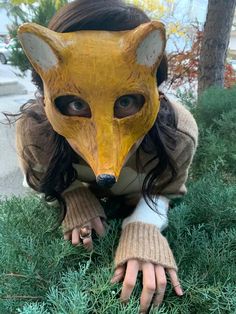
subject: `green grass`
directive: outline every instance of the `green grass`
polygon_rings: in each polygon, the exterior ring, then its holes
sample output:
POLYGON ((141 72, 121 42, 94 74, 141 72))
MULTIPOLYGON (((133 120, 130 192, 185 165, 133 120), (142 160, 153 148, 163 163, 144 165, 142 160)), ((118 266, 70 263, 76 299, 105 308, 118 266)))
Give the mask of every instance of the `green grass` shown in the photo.
MULTIPOLYGON (((120 230, 120 221, 110 221, 107 234, 102 240, 96 239, 94 253, 90 254, 80 247, 74 247, 62 239, 62 234, 59 228, 53 231, 56 221, 57 213, 39 200, 34 198, 13 198, 0 203, 0 238, 1 244, 0 267, 1 271, 0 282, 0 314, 18 313, 25 314, 53 313, 57 314, 94 313, 138 313, 139 301, 141 286, 140 279, 128 305, 120 305, 119 298, 121 284, 110 285, 113 268, 113 258, 120 230)), ((206 175, 190 186, 188 194, 181 203, 172 208, 169 215, 170 223, 165 233, 174 252, 179 268, 179 275, 185 294, 182 298, 176 297, 169 282, 164 302, 159 311, 152 309, 150 313, 197 313, 201 314, 216 313, 236 313, 236 185, 222 182, 214 173, 206 175)))

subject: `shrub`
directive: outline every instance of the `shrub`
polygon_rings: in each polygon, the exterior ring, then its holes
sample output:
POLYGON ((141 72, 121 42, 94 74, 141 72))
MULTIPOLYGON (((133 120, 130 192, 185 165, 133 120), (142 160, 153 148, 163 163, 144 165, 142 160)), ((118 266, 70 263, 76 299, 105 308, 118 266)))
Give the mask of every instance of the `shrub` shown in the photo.
POLYGON ((203 94, 203 95, 200 99, 198 106, 193 109, 193 112, 196 118, 199 128, 199 144, 195 158, 195 160, 192 171, 195 176, 202 175, 211 169, 214 169, 223 174, 228 178, 236 175, 236 143, 235 139, 236 129, 236 88, 228 89, 211 88, 203 94))
MULTIPOLYGON (((68 242, 64 242, 60 229, 52 230, 55 226, 57 214, 39 200, 30 198, 20 199, 15 198, 1 203, 0 210, 0 234, 1 248, 0 263, 1 267, 0 288, 0 313, 42 314, 95 313, 99 314, 106 313, 138 313, 138 307, 141 288, 141 284, 137 285, 130 301, 127 305, 120 304, 119 299, 121 284, 111 285, 110 280, 112 273, 112 261, 119 234, 119 222, 115 221, 111 222, 106 237, 95 241, 95 248, 92 254, 87 253, 80 247, 72 247, 68 242)), ((169 216, 170 222, 169 227, 165 232, 176 258, 179 268, 179 274, 185 294, 181 299, 174 294, 169 282, 163 306, 158 311, 153 309, 150 313, 162 313, 169 314, 180 313, 184 314, 195 313, 207 314, 212 313, 233 314, 236 308, 236 205, 236 186, 232 184, 226 184, 214 173, 208 175, 189 186, 189 193, 182 203, 172 209, 169 216)))
POLYGON ((223 114, 228 113, 232 110, 236 109, 236 87, 228 89, 217 88, 215 87, 209 89, 203 93, 199 100, 198 106, 196 108, 194 113, 198 122, 199 123, 208 128, 212 126, 215 127, 215 121, 220 120, 223 114))

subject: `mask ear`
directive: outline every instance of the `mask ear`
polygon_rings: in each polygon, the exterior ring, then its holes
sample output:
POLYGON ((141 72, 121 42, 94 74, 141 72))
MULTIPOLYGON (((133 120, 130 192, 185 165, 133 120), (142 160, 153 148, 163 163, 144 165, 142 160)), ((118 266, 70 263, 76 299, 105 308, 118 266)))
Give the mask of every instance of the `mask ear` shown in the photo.
POLYGON ((129 62, 134 62, 137 64, 142 65, 148 68, 152 69, 156 69, 160 62, 162 58, 165 48, 166 42, 164 25, 159 22, 153 21, 148 23, 142 24, 133 30, 127 32, 124 37, 122 41, 123 49, 124 47, 126 57, 129 59, 129 62))
POLYGON ((61 58, 59 51, 61 46, 61 42, 59 38, 59 34, 44 27, 33 23, 24 23, 18 30, 18 37, 25 52, 28 58, 35 69, 40 74, 49 70, 58 65, 61 58))

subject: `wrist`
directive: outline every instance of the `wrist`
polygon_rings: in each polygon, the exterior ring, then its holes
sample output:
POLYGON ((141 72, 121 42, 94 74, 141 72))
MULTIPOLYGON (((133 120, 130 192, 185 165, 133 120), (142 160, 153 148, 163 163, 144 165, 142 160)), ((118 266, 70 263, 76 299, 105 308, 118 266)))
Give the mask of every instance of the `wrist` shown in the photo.
POLYGON ((137 222, 149 224, 154 225, 161 231, 165 229, 168 225, 168 217, 167 217, 169 206, 169 199, 164 196, 157 196, 154 204, 149 204, 152 206, 153 205, 154 208, 150 208, 150 207, 146 202, 144 198, 142 197, 138 203, 133 213, 129 216, 123 220, 122 228, 124 229, 128 224, 137 222))

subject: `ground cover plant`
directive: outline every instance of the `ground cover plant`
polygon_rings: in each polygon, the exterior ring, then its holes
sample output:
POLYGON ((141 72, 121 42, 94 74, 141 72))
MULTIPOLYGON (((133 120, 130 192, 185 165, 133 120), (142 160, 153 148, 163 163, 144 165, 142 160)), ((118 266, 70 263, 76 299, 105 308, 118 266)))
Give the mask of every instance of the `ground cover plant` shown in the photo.
POLYGON ((236 143, 235 139, 236 129, 236 87, 229 89, 212 88, 205 92, 200 99, 198 105, 192 110, 198 123, 200 135, 199 138, 199 144, 193 169, 194 174, 198 177, 205 174, 210 169, 214 169, 225 177, 231 178, 234 180, 236 176, 236 143))
MULTIPOLYGON (((201 132, 199 151, 195 159, 188 186, 189 192, 184 199, 175 203, 169 214, 169 226, 164 233, 172 247, 179 269, 179 275, 185 294, 180 298, 176 297, 169 282, 163 304, 159 309, 151 309, 149 313, 179 313, 183 314, 236 313, 236 180, 231 165, 236 143, 232 141, 236 130, 234 109, 234 105, 225 110, 228 102, 236 103, 236 90, 210 90, 205 102, 208 110, 201 101, 194 113, 198 120, 201 132), (214 114, 214 97, 222 108, 214 114), (210 113, 213 117, 207 122, 203 119, 209 119, 210 113), (221 147, 226 147, 226 151, 221 152, 221 147), (210 112, 203 114, 203 110, 210 112)), ((94 251, 90 254, 80 247, 74 247, 63 240, 60 228, 55 228, 56 224, 57 211, 46 205, 41 200, 31 196, 26 198, 14 198, 0 202, 0 241, 1 245, 0 264, 0 314, 14 313, 29 314, 49 314, 138 313, 139 299, 141 288, 141 278, 128 305, 120 305, 119 298, 121 284, 110 285, 110 280, 112 275, 113 259, 120 231, 120 221, 110 221, 106 237, 95 241, 94 251)))

